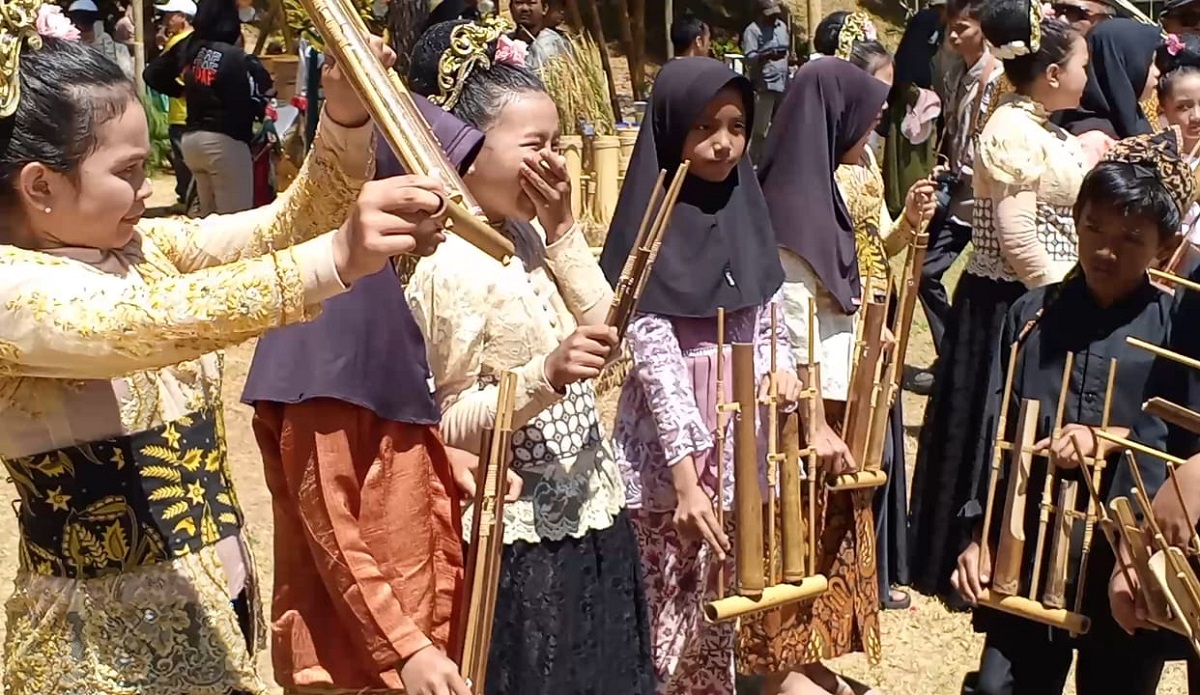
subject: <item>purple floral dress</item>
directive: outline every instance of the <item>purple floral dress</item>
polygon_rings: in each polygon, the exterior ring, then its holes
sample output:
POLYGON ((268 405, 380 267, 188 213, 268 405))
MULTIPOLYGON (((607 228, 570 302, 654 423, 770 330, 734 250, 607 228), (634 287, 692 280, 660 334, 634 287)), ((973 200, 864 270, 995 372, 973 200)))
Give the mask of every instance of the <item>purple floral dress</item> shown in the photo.
MULTIPOLYGON (((680 538, 673 523, 675 497, 670 467, 692 456, 702 487, 714 499, 717 486, 717 460, 715 456, 716 408, 716 318, 690 319, 641 314, 632 323, 626 335, 634 366, 621 391, 614 433, 614 447, 626 487, 626 500, 640 543, 649 606, 658 695, 732 695, 734 691, 734 624, 711 625, 702 618, 701 603, 715 597, 716 575, 710 564, 708 546, 680 538)), ((726 314, 725 401, 732 399, 731 343, 754 343, 756 384, 769 372, 771 341, 775 340, 778 371, 796 370, 783 321, 781 298, 778 292, 770 303, 726 314), (771 336, 771 304, 778 306, 776 332, 771 336)), ((733 418, 727 418, 724 456, 723 507, 731 512, 733 496, 733 418)), ((731 538, 733 513, 726 513, 726 526, 731 538)), ((765 453, 765 439, 760 428, 760 452, 765 453)), ((765 466, 760 465, 760 479, 765 484, 765 466)))

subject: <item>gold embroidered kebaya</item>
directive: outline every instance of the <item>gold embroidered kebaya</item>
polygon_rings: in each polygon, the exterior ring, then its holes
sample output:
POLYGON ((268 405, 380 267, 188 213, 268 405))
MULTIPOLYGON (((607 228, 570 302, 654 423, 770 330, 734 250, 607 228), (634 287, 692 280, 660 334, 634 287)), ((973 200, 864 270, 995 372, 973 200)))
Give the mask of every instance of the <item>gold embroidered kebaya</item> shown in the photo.
POLYGON ((227 469, 221 406, 222 349, 280 325, 313 318, 322 301, 344 290, 333 263, 331 230, 341 225, 363 184, 374 175, 372 126, 346 130, 323 118, 316 144, 296 182, 271 207, 197 220, 145 220, 129 246, 113 251, 73 248, 38 252, 0 245, 0 458, 20 495, 21 565, 7 610, 4 676, 6 695, 224 695, 230 691, 267 692, 255 672, 253 651, 261 650, 263 633, 248 550, 241 540, 241 515, 227 469), (244 590, 251 604, 250 639, 243 635, 230 601, 244 590))

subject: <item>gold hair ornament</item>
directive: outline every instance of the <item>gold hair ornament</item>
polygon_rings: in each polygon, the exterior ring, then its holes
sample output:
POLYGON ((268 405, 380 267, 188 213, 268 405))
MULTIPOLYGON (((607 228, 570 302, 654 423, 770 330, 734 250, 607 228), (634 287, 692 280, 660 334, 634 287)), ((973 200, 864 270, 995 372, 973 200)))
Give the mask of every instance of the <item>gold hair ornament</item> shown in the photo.
POLYGON ((43 3, 39 0, 0 0, 0 118, 10 117, 16 111, 20 96, 20 76, 19 65, 21 52, 26 42, 34 49, 41 49, 42 41, 37 29, 37 21, 39 10, 43 3))
POLYGON ((836 57, 846 60, 850 59, 854 44, 859 41, 868 41, 877 40, 877 31, 871 19, 867 14, 860 12, 855 12, 848 15, 838 33, 838 45, 835 53, 836 57))
POLYGON ((440 56, 438 67, 438 82, 439 94, 430 97, 430 101, 449 111, 458 103, 464 83, 471 71, 477 67, 490 68, 492 60, 489 55, 489 46, 513 28, 506 21, 497 15, 486 15, 479 20, 459 25, 452 30, 449 47, 440 56))
POLYGON ((1041 24, 1047 15, 1041 0, 1030 0, 1029 7, 1030 36, 1028 40, 1015 40, 1000 46, 989 43, 992 53, 1001 60, 1011 60, 1021 56, 1033 54, 1040 50, 1042 36, 1041 24))

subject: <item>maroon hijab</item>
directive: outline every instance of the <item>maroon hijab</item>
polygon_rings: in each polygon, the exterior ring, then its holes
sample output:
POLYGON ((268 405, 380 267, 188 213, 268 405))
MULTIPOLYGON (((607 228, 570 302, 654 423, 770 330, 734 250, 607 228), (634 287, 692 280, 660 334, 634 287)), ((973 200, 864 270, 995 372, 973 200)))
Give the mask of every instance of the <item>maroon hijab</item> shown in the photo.
POLYGON ((842 157, 874 126, 889 93, 889 86, 847 61, 836 58, 823 58, 808 63, 798 71, 772 123, 758 172, 778 245, 804 258, 847 315, 857 311, 861 290, 852 220, 836 184, 834 173, 842 157))

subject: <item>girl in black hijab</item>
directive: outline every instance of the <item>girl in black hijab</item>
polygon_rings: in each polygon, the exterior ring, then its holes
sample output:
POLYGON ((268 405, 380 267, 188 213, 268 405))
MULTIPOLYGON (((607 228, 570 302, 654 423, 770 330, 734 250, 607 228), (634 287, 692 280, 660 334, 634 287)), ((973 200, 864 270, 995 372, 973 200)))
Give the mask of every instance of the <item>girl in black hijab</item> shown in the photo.
POLYGON ((765 202, 746 153, 747 124, 753 122, 751 84, 714 59, 694 57, 668 62, 656 79, 646 124, 642 128, 601 261, 610 283, 618 280, 660 169, 673 173, 683 160, 692 163, 660 252, 626 337, 634 365, 620 395, 613 443, 627 491, 626 500, 641 546, 658 693, 733 693, 734 625, 705 622, 700 605, 713 596, 715 561, 732 549, 732 417, 728 423, 725 451, 715 452, 716 405, 715 368, 718 309, 726 312, 725 341, 756 344, 756 378, 761 385, 768 372, 771 340, 777 348, 780 394, 783 401, 795 401, 799 388, 785 330, 771 334, 770 304, 777 301, 783 278, 765 202), (726 514, 723 529, 717 522, 713 504, 719 489, 726 514), (717 484, 717 454, 726 457, 725 480, 717 484))
MULTIPOLYGON (((773 125, 759 172, 784 268, 784 319, 798 363, 808 363, 809 299, 816 299, 818 345, 814 347, 821 367, 822 393, 831 418, 847 398, 855 332, 854 323, 862 292, 852 214, 835 181, 835 171, 841 163, 859 164, 888 96, 889 86, 846 60, 824 59, 808 64, 799 71, 773 125)), ((739 650, 743 668, 761 672, 783 672, 803 668, 788 679, 806 679, 831 692, 841 692, 845 685, 819 661, 863 650, 873 662, 879 660, 879 588, 876 580, 875 539, 872 517, 873 490, 828 494, 821 500, 823 525, 817 561, 823 574, 847 587, 850 600, 847 606, 845 595, 820 597, 800 610, 786 612, 770 621, 744 620, 739 650), (822 645, 815 659, 810 651, 812 644, 822 645)), ((824 422, 816 443, 830 472, 839 473, 854 465, 844 444, 824 422)))
POLYGON ((1151 132, 1151 125, 1140 104, 1153 95, 1158 82, 1159 70, 1155 63, 1156 50, 1161 42, 1159 28, 1130 19, 1116 18, 1098 24, 1086 37, 1089 53, 1087 68, 1087 82, 1079 108, 1061 113, 1056 121, 1067 131, 1077 136, 1090 158, 1096 161, 1118 140, 1151 132))

